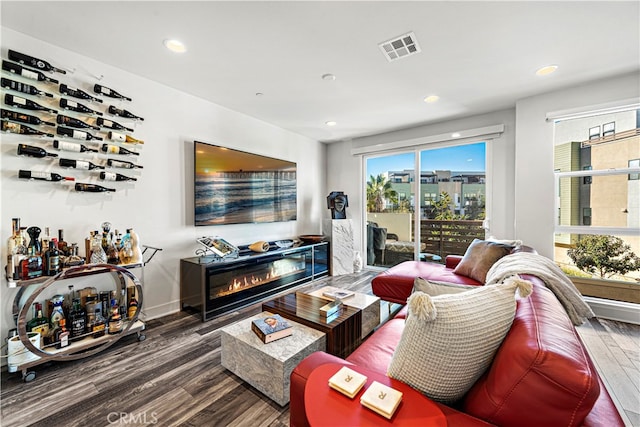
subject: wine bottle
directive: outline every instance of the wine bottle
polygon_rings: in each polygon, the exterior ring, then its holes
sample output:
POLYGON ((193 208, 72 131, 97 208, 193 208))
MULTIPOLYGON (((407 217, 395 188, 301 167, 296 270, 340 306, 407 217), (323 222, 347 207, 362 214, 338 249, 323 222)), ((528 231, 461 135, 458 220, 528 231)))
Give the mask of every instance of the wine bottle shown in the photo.
POLYGON ((106 181, 137 181, 137 179, 135 178, 126 176, 118 173, 106 172, 100 172, 100 179, 106 181))
POLYGON ((15 121, 36 125, 42 125, 55 126, 56 124, 51 122, 47 122, 42 120, 38 117, 22 113, 12 111, 3 109, 0 109, 2 118, 4 118, 15 121))
POLYGON ((102 144, 101 151, 110 154, 132 155, 139 155, 139 153, 127 149, 123 147, 115 146, 117 145, 106 144, 102 144))
POLYGON ((109 130, 107 137, 111 140, 119 142, 122 142, 136 144, 144 144, 144 141, 131 137, 131 136, 116 132, 110 131, 109 130))
POLYGON ((51 157, 58 157, 58 155, 54 153, 50 153, 43 149, 38 147, 24 144, 18 144, 17 154, 20 155, 39 158, 43 158, 48 156, 51 157))
POLYGON ((66 109, 82 113, 91 114, 101 116, 103 115, 103 113, 89 108, 82 104, 63 98, 61 98, 59 102, 60 107, 66 109))
POLYGON ((133 169, 138 168, 142 169, 144 167, 143 166, 135 164, 135 163, 129 161, 112 159, 107 159, 107 166, 114 168, 120 168, 133 169))
POLYGON ((43 132, 25 125, 4 120, 1 120, 1 127, 2 131, 19 134, 36 136, 38 135, 42 136, 53 137, 54 135, 49 133, 43 132))
POLYGON ((57 149, 62 151, 79 152, 98 152, 98 149, 93 149, 88 147, 83 144, 71 142, 62 141, 54 140, 53 143, 53 147, 57 149))
POLYGON ((75 98, 82 99, 104 103, 100 98, 95 97, 80 89, 64 84, 60 84, 59 89, 59 93, 67 95, 75 98))
POLYGON ((134 132, 134 129, 126 127, 114 121, 108 120, 101 117, 97 118, 97 125, 108 128, 118 130, 126 130, 130 132, 134 132))
POLYGON ((76 179, 72 177, 65 177, 59 174, 55 173, 45 172, 39 171, 19 170, 19 173, 18 177, 22 179, 31 179, 57 182, 58 181, 73 181, 76 179))
POLYGON ((94 91, 95 93, 104 95, 113 98, 122 99, 130 101, 132 101, 132 99, 126 96, 122 95, 116 91, 107 87, 98 84, 94 84, 94 91))
POLYGON ((105 169, 104 166, 97 165, 89 161, 79 160, 60 158, 59 161, 59 166, 61 167, 81 169, 87 170, 100 169, 105 169))
POLYGON ((78 119, 71 117, 58 114, 56 120, 58 124, 60 124, 76 128, 90 128, 96 130, 100 130, 100 128, 96 126, 91 125, 78 119))
POLYGON ((9 72, 34 80, 39 81, 44 81, 52 83, 57 84, 59 81, 50 77, 46 76, 41 72, 36 70, 32 70, 21 65, 10 62, 3 60, 2 63, 2 69, 9 72))
POLYGON ((59 135, 70 137, 75 139, 90 140, 96 139, 97 140, 103 140, 103 138, 89 134, 88 132, 80 131, 74 129, 58 126, 56 132, 59 135))
POLYGON ((1 78, 1 86, 12 90, 28 94, 35 95, 50 97, 54 95, 40 90, 34 86, 13 80, 5 78, 1 78))
POLYGON ((109 106, 108 109, 109 114, 110 114, 127 118, 133 119, 137 119, 143 121, 144 121, 144 118, 135 115, 128 111, 123 109, 119 109, 114 106, 109 106))
POLYGON ((48 62, 35 57, 9 49, 8 54, 9 59, 20 63, 29 65, 45 71, 53 71, 58 72, 62 74, 66 74, 65 70, 57 68, 53 66, 48 62))
POLYGON ((94 184, 80 183, 76 183, 75 186, 75 190, 81 192, 114 192, 117 190, 115 189, 108 188, 98 185, 94 184))
POLYGON ((16 107, 25 109, 46 111, 52 113, 57 114, 57 110, 52 109, 39 104, 33 101, 26 99, 22 97, 9 94, 5 94, 5 99, 4 97, 5 104, 16 107))

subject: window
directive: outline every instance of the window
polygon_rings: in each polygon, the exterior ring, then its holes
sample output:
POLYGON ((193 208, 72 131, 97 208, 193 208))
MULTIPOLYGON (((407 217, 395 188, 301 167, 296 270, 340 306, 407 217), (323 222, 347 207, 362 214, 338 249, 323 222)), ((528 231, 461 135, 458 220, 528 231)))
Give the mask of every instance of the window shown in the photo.
MULTIPOLYGON (((634 159, 628 161, 628 167, 631 168, 639 168, 640 166, 640 159, 634 159)), ((628 180, 639 180, 640 176, 640 174, 636 173, 633 173, 628 175, 628 180)))
POLYGON ((629 153, 640 153, 640 130, 637 126, 640 109, 636 105, 625 110, 582 115, 578 118, 556 120, 554 124, 554 159, 556 202, 555 246, 554 257, 556 262, 567 274, 598 281, 611 280, 636 284, 640 279, 640 270, 634 261, 624 266, 625 254, 633 260, 640 256, 640 159, 629 159, 629 153), (575 140, 575 138, 588 132, 588 140, 575 140), (607 269, 601 265, 613 266, 607 269))
MULTIPOLYGON (((587 185, 592 183, 592 177, 590 176, 586 176, 584 177, 583 178, 583 184, 587 185)), ((592 167, 590 166, 585 166, 581 169, 586 170, 592 170, 592 167)))
POLYGON ((615 122, 611 122, 603 125, 602 128, 603 131, 602 136, 605 137, 610 136, 615 134, 615 122))

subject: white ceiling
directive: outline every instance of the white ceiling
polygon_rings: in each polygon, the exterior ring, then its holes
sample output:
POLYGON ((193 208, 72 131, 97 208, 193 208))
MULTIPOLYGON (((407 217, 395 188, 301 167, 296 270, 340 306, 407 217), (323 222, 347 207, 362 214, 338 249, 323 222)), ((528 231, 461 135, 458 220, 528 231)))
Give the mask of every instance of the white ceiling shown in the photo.
MULTIPOLYGON (((1 21, 4 26, 145 77, 316 140, 331 142, 512 107, 517 99, 640 69, 640 14, 638 1, 455 2, 413 1, 344 2, 338 1, 307 2, 127 1, 112 2, 80 1, 59 2, 1 1, 1 21), (390 64, 378 49, 379 43, 413 30, 423 52, 390 64), (178 55, 165 50, 162 40, 175 37, 187 44, 188 52, 178 55), (535 69, 548 64, 559 64, 558 72, 545 77, 534 76, 535 69), (423 102, 424 96, 437 93, 441 99, 432 105, 423 102), (327 72, 336 75, 336 81, 325 81, 320 77, 327 72), (338 122, 333 128, 324 125, 329 119, 338 122)), ((42 58, 54 63, 56 58, 42 58)))

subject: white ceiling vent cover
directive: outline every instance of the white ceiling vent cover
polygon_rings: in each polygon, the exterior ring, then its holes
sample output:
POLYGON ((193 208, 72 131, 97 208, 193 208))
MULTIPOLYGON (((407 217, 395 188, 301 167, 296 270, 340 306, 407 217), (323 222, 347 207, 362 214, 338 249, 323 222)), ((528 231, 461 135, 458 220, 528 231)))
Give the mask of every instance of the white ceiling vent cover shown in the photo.
POLYGON ((390 62, 416 54, 421 51, 414 33, 410 32, 379 44, 380 49, 387 59, 390 62))

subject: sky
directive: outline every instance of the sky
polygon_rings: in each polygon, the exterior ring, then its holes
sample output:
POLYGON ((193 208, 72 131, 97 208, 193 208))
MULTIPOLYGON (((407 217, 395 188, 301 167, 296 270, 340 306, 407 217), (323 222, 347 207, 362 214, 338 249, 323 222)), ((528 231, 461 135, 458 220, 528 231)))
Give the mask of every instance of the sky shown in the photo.
MULTIPOLYGON (((467 171, 485 171, 485 142, 445 148, 421 151, 421 167, 422 171, 444 170, 467 171)), ((395 171, 414 168, 414 153, 407 153, 395 155, 367 159, 367 176, 372 175, 377 175, 391 170, 395 171)))

